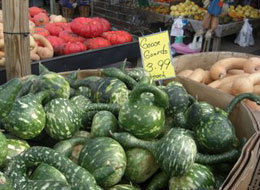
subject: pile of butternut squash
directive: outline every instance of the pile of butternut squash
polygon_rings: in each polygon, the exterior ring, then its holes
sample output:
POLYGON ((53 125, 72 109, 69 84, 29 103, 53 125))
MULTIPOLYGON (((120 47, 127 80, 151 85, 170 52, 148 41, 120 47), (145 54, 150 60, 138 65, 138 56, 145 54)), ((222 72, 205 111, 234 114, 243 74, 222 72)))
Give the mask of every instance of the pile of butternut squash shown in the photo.
MULTIPOLYGON (((232 95, 237 95, 241 93, 255 93, 260 95, 260 57, 252 57, 250 58, 227 58, 220 60, 213 64, 209 70, 205 70, 201 68, 198 68, 194 70, 183 70, 176 75, 180 76, 185 77, 190 79, 207 85, 213 88, 215 88, 232 95)), ((260 110, 260 106, 258 106, 248 101, 247 100, 247 104, 251 107, 255 109, 260 110)))

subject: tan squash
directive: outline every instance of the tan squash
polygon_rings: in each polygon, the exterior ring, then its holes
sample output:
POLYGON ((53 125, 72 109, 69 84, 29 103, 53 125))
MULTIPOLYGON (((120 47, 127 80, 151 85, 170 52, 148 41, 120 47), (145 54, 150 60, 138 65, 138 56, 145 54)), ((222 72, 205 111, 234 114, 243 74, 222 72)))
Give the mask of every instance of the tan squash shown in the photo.
POLYGON ((247 73, 243 73, 245 74, 238 75, 234 75, 228 76, 224 78, 217 80, 216 80, 209 84, 207 85, 213 88, 217 88, 222 84, 227 83, 234 80, 235 79, 239 78, 240 77, 245 77, 251 75, 247 73))
POLYGON ((204 78, 205 74, 205 71, 203 69, 199 68, 198 68, 194 70, 192 74, 187 77, 188 78, 195 81, 200 82, 202 82, 204 78))
POLYGON ((52 58, 54 54, 54 51, 52 46, 48 40, 43 36, 38 34, 34 34, 33 37, 35 40, 40 42, 43 46, 44 47, 38 46, 37 51, 37 53, 41 59, 52 58))
POLYGON ((180 72, 176 75, 178 76, 187 77, 193 73, 193 71, 191 70, 184 70, 180 72))
POLYGON ((214 64, 213 65, 210 70, 211 75, 212 79, 217 80, 223 78, 227 75, 227 71, 231 69, 243 69, 244 65, 247 61, 247 59, 243 58, 228 58, 220 60, 214 64))
POLYGON ((233 95, 237 95, 241 93, 252 93, 254 90, 254 85, 260 83, 260 73, 255 73, 251 74, 247 77, 242 77, 238 79, 240 80, 236 80, 233 82, 232 89, 232 93, 233 95))
POLYGON ((260 72, 260 58, 258 57, 252 57, 251 59, 250 57, 248 61, 245 65, 244 63, 244 68, 243 68, 246 73, 251 73, 251 74, 256 72, 260 72))
POLYGON ((63 22, 67 22, 66 19, 67 18, 65 18, 61 15, 50 15, 50 23, 56 23, 63 22))
POLYGON ((258 84, 254 86, 254 93, 258 95, 260 95, 260 84, 258 84))
POLYGON ((225 83, 222 83, 218 88, 218 89, 226 93, 231 94, 231 92, 233 81, 225 83))
POLYGON ((32 31, 35 27, 34 21, 33 23, 30 19, 29 21, 29 31, 32 31))
POLYGON ((211 83, 213 80, 211 77, 210 72, 211 71, 205 71, 204 76, 202 83, 207 84, 211 83))
POLYGON ((40 60, 40 58, 38 54, 37 55, 38 46, 36 42, 32 36, 30 34, 30 59, 34 61, 36 61, 40 60))
POLYGON ((0 41, 0 51, 4 51, 4 38, 1 38, 0 41))
POLYGON ((2 51, 0 51, 0 66, 4 67, 5 65, 5 53, 2 51))
POLYGON ((227 75, 225 76, 230 75, 236 75, 243 74, 246 72, 244 70, 238 69, 232 69, 227 71, 227 75))

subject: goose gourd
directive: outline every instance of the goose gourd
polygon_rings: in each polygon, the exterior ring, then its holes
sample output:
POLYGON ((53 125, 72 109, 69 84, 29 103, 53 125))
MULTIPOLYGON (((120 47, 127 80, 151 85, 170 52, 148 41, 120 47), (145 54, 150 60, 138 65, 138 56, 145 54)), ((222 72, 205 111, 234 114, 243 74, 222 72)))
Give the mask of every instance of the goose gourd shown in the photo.
POLYGON ((158 136, 162 133, 164 129, 165 117, 164 109, 168 106, 169 102, 168 101, 168 97, 166 93, 155 86, 146 84, 140 84, 135 87, 131 92, 129 97, 129 101, 123 105, 119 112, 118 120, 121 127, 135 136, 144 139, 150 139, 154 138, 158 136), (153 106, 137 100, 141 100, 140 99, 141 94, 148 92, 154 94, 154 99, 153 106))
POLYGON ((104 178, 97 180, 98 184, 103 187, 110 187, 117 184, 120 181, 124 174, 126 166, 126 158, 125 151, 119 143, 113 139, 108 137, 96 137, 98 138, 89 139, 84 145, 80 153, 79 159, 78 161, 79 165, 91 172, 95 176, 99 176, 104 174, 103 170, 108 168, 106 167, 110 167, 115 171, 111 174, 106 176, 101 176, 104 178))
POLYGON ((8 150, 7 144, 7 140, 5 136, 1 131, 0 133, 0 147, 1 151, 0 158, 0 167, 5 161, 7 156, 8 150))
POLYGON ((105 110, 118 112, 119 107, 117 105, 103 104, 99 103, 95 104, 89 103, 91 102, 82 96, 76 101, 80 101, 83 106, 81 107, 77 107, 75 102, 77 97, 73 97, 75 101, 62 98, 53 99, 45 106, 46 118, 46 126, 45 128, 47 133, 53 138, 59 140, 64 140, 70 138, 82 127, 82 123, 88 119, 92 114, 89 116, 87 113, 91 111, 98 111, 105 110), (57 113, 59 115, 57 118, 57 113), (81 102, 87 101, 84 103, 81 102))
POLYGON ((22 87, 22 83, 20 79, 13 79, 2 85, 0 87, 0 109, 1 111, 0 116, 0 120, 1 120, 7 116, 11 110, 12 108, 13 103, 14 103, 16 98, 18 94, 18 93, 22 87))
POLYGON ((164 173, 166 172, 162 172, 161 170, 161 172, 157 174, 152 178, 150 183, 147 185, 146 190, 153 190, 164 189, 168 187, 169 180, 170 178, 164 173))
POLYGON ((159 167, 155 160, 154 160, 153 156, 150 152, 145 149, 135 148, 134 148, 126 151, 127 163, 126 168, 125 175, 131 182, 136 183, 142 183, 146 181, 148 179, 156 172, 159 167))
POLYGON ((109 136, 109 131, 115 132, 117 130, 118 126, 118 122, 116 118, 111 112, 107 111, 101 111, 97 113, 96 113, 94 117, 93 118, 91 128, 91 135, 94 137, 102 137, 109 136))
POLYGON ((46 121, 44 109, 42 105, 42 103, 46 98, 50 96, 51 92, 43 91, 36 94, 29 94, 20 98, 16 99, 10 112, 3 122, 6 130, 20 138, 25 139, 31 139, 37 136, 41 133, 45 126, 46 121))
POLYGON ((49 189, 56 190, 64 188, 74 190, 85 190, 87 189, 100 190, 100 187, 96 183, 94 178, 88 171, 81 167, 75 164, 67 158, 61 156, 58 152, 46 147, 39 147, 35 146, 28 149, 18 156, 11 160, 11 161, 8 165, 6 172, 7 177, 9 178, 13 186, 13 190, 24 190, 33 189, 42 190, 49 189), (61 182, 55 181, 47 181, 31 180, 26 177, 26 173, 27 168, 31 165, 40 162, 45 163, 50 165, 54 167, 64 174, 69 185, 67 185, 61 182))
POLYGON ((235 149, 229 151, 222 154, 218 154, 210 155, 198 153, 196 144, 191 134, 187 130, 180 128, 172 128, 166 135, 159 140, 155 141, 146 141, 138 139, 129 133, 126 132, 122 133, 111 133, 111 136, 116 140, 123 146, 127 148, 132 148, 137 147, 146 149, 152 153, 157 163, 160 167, 167 175, 171 177, 184 175, 188 171, 195 161, 202 164, 212 164, 219 163, 232 160, 237 159, 239 155, 239 151, 235 149))
POLYGON ((172 177, 169 182, 169 190, 173 190, 186 189, 198 190, 201 188, 210 190, 214 190, 215 188, 215 181, 214 176, 210 170, 210 169, 205 166, 200 164, 194 163, 187 173, 184 175, 180 177, 172 177))
POLYGON ((214 113, 208 115, 202 118, 202 122, 196 126, 194 130, 196 141, 200 150, 210 153, 220 153, 225 152, 237 146, 238 144, 238 140, 235 134, 235 130, 232 124, 228 118, 235 105, 244 99, 248 99, 256 102, 260 105, 260 97, 256 95, 248 93, 250 94, 241 94, 235 97, 226 108, 226 112, 220 110, 214 113))

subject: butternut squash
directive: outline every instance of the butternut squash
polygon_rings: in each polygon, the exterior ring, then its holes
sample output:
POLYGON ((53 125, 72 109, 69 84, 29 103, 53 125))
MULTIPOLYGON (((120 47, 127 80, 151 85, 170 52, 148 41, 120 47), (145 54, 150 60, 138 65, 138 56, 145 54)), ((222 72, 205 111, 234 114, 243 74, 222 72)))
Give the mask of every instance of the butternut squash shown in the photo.
POLYGON ((215 64, 214 63, 210 70, 211 75, 212 79, 217 80, 225 77, 227 73, 228 70, 233 69, 243 69, 244 65, 247 61, 247 59, 243 58, 228 58, 217 61, 215 64))
POLYGON ((43 36, 38 34, 34 34, 33 37, 35 40, 40 42, 43 46, 43 47, 38 46, 37 51, 37 53, 41 59, 44 59, 53 57, 54 53, 53 47, 52 46, 48 40, 43 36))
POLYGON ((0 51, 0 66, 4 67, 5 65, 5 53, 2 51, 0 51))
POLYGON ((233 82, 232 80, 231 82, 223 83, 218 87, 218 89, 226 93, 231 94, 231 90, 233 82))
POLYGON ((258 84, 254 86, 254 93, 258 95, 260 95, 260 84, 258 84))
POLYGON ((246 73, 245 74, 237 75, 233 75, 217 80, 214 81, 207 85, 213 88, 217 88, 222 84, 227 83, 234 80, 235 79, 242 77, 245 77, 250 75, 246 73))
POLYGON ((176 75, 178 76, 187 77, 193 73, 193 71, 191 70, 184 70, 180 72, 176 75))
POLYGON ((260 106, 255 102, 248 100, 244 100, 244 101, 247 105, 247 106, 253 110, 255 110, 260 111, 260 106))
MULTIPOLYGON (((246 72, 244 70, 238 69, 230 69, 232 70, 228 70, 227 73, 229 75, 236 75, 243 74, 246 72)), ((226 74, 226 76, 227 76, 227 75, 226 74)))
POLYGON ((244 63, 244 68, 243 68, 246 73, 251 73, 251 74, 256 72, 260 72, 260 58, 258 57, 252 57, 251 59, 250 57, 248 61, 245 65, 244 63))
POLYGON ((205 84, 208 84, 212 82, 214 80, 211 78, 210 71, 205 71, 203 81, 201 81, 205 84))
POLYGON ((199 68, 198 68, 194 70, 192 74, 187 77, 188 78, 195 81, 200 82, 202 82, 204 78, 205 74, 205 71, 203 69, 199 68))
POLYGON ((236 80, 233 82, 232 89, 232 93, 233 95, 237 95, 241 93, 252 93, 254 90, 254 85, 258 83, 260 83, 260 73, 254 73, 252 74, 251 74, 247 77, 242 77, 238 79, 240 80, 236 80))
POLYGON ((38 54, 37 55, 38 46, 36 42, 32 36, 30 34, 30 59, 34 61, 36 61, 40 60, 40 58, 38 54))

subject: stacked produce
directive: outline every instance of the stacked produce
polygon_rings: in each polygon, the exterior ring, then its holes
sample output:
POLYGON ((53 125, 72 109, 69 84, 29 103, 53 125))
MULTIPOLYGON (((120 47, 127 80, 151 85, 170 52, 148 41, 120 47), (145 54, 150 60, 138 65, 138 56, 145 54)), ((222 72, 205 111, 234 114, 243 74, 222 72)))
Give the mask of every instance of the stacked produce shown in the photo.
MULTIPOLYGON (((31 60, 39 60, 44 59, 51 58, 55 55, 66 55, 84 51, 92 49, 97 49, 107 47, 114 45, 123 44, 132 41, 132 37, 128 32, 124 31, 110 31, 111 25, 106 19, 97 17, 93 18, 89 18, 81 17, 75 19, 71 22, 67 23, 66 19, 60 15, 50 15, 43 9, 36 7, 29 8, 30 30, 30 56, 31 60)), ((4 52, 3 25, 4 24, 0 23, 0 65, 3 66, 5 61, 4 52)), ((1 17, 1 11, 0 14, 0 20, 2 20, 1 17)))
POLYGON ((151 5, 153 6, 146 7, 143 9, 150 11, 151 11, 161 14, 169 14, 170 12, 169 7, 160 5, 151 5))
MULTIPOLYGON (((186 77, 190 79, 207 85, 210 87, 215 88, 235 96, 242 93, 254 93, 260 95, 260 57, 252 57, 250 58, 228 58, 220 60, 213 64, 209 70, 205 70, 201 68, 198 68, 194 70, 183 70, 176 75, 186 77)), ((260 110, 259 106, 249 101, 247 102, 252 108, 260 110)))
POLYGON ((81 79, 77 79, 77 72, 73 72, 65 77, 51 71, 40 65, 40 76, 30 75, 21 80, 15 78, 0 87, 0 107, 2 111, 0 115, 1 122, 4 132, 0 132, 0 162, 2 169, 0 186, 7 189, 22 190, 34 189, 41 190, 69 189, 78 190, 92 189, 99 190, 104 189, 115 190, 126 189, 133 190, 146 189, 150 190, 161 189, 177 190, 182 189, 217 189, 238 158, 244 143, 239 141, 235 134, 235 129, 228 117, 235 105, 244 98, 260 102, 260 97, 250 94, 244 94, 234 98, 224 111, 205 102, 199 102, 186 92, 181 83, 173 81, 164 86, 157 86, 141 67, 130 70, 114 68, 102 69, 103 77, 91 76, 81 79))
POLYGON ((245 6, 238 5, 237 7, 233 6, 230 6, 228 12, 229 16, 230 16, 235 20, 243 20, 245 18, 257 19, 260 18, 259 10, 254 8, 249 5, 245 5, 245 6))
POLYGON ((171 16, 179 17, 180 16, 189 18, 197 20, 203 20, 204 17, 207 12, 205 9, 200 7, 190 0, 186 0, 184 3, 180 3, 176 5, 172 5, 170 8, 171 12, 170 13, 171 16))

